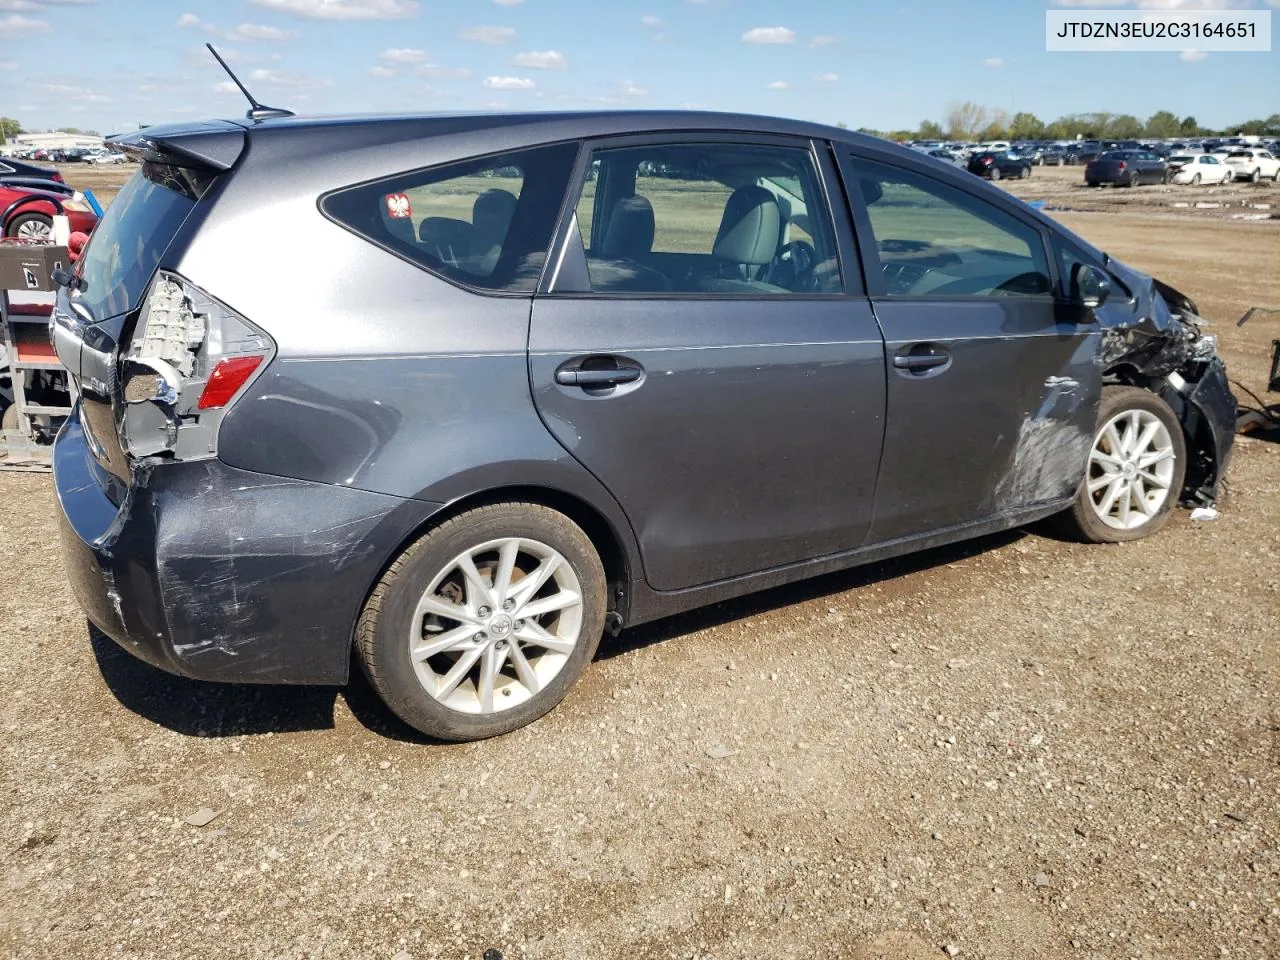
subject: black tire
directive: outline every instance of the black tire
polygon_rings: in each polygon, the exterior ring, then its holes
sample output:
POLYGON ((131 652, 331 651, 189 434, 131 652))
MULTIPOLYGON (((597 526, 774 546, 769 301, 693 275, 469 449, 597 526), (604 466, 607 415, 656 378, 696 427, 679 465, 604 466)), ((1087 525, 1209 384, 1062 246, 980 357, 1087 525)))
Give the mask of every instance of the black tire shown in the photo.
POLYGON ((1252 172, 1250 176, 1251 182, 1256 183, 1261 180, 1261 172, 1260 168, 1255 168, 1252 172))
POLYGON ((1202 175, 1198 172, 1193 175, 1193 177, 1191 181, 1191 185, 1198 186, 1202 181, 1202 175))
POLYGON ((1071 507, 1052 519, 1060 534, 1079 541, 1093 543, 1116 543, 1140 539, 1157 532, 1166 524, 1174 507, 1180 498, 1185 477, 1187 455, 1186 442, 1181 426, 1170 407, 1156 395, 1142 388, 1123 386, 1108 386, 1103 388, 1098 418, 1090 450, 1097 441, 1105 426, 1117 416, 1132 410, 1146 411, 1158 417, 1168 431, 1173 446, 1175 461, 1168 497, 1156 514, 1139 527, 1123 530, 1112 527, 1103 522, 1093 507, 1088 489, 1091 468, 1086 466, 1085 475, 1071 507))
POLYGON ((991 180, 996 181, 1000 180, 1002 175, 1000 170, 998 166, 993 166, 991 170, 990 177, 991 180))
POLYGON ((607 585, 601 561, 590 539, 575 522, 555 510, 533 503, 503 503, 474 509, 449 520, 422 536, 393 562, 371 594, 357 624, 355 645, 359 660, 372 686, 389 708, 409 725, 433 738, 452 741, 477 740, 504 734, 530 723, 555 708, 594 657, 602 635, 607 606, 607 585), (455 557, 476 546, 510 536, 539 541, 560 553, 578 578, 583 600, 582 623, 575 646, 558 673, 540 691, 520 705, 488 714, 460 712, 437 701, 421 684, 410 659, 407 640, 418 601, 433 580, 455 557))
POLYGON ((1139 186, 1141 182, 1141 175, 1137 170, 1130 173, 1126 186, 1132 188, 1139 186))
POLYGON ((40 223, 51 232, 53 222, 50 216, 36 212, 26 212, 17 214, 11 219, 6 227, 5 236, 10 237, 17 237, 22 226, 27 223, 40 223))
POLYGON ((1020 175, 1020 179, 1027 179, 1031 177, 1032 173, 1031 167, 1027 166, 1022 169, 1020 175))

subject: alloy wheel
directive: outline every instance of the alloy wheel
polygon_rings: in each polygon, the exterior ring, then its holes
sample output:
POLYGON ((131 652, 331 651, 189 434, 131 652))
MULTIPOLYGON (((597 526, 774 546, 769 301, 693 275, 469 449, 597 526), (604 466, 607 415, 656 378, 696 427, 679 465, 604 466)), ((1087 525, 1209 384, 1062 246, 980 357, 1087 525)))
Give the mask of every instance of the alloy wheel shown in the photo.
POLYGON ((527 702, 560 673, 580 639, 584 611, 581 585, 569 562, 552 547, 528 538, 506 538, 483 543, 456 556, 432 581, 420 599, 412 617, 408 640, 409 655, 420 683, 430 696, 449 709, 472 714, 494 714, 527 702))
POLYGON ((26 240, 45 242, 52 237, 52 226, 36 219, 29 219, 20 224, 16 232, 17 237, 26 240))
POLYGON ((1147 410, 1133 409, 1121 412, 1107 422, 1097 434, 1090 454, 1087 487, 1090 503, 1098 518, 1109 527, 1120 530, 1133 530, 1147 523, 1160 512, 1170 495, 1176 456, 1172 438, 1163 421, 1147 410))

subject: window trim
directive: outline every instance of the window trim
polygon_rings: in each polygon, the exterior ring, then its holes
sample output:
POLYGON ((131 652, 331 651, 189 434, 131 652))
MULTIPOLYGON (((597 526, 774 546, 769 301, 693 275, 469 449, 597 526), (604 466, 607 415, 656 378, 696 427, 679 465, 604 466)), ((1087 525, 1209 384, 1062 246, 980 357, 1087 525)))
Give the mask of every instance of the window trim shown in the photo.
MULTIPOLYGON (((533 287, 527 290, 505 290, 475 285, 445 273, 409 256, 395 247, 355 229, 328 211, 324 204, 335 195, 400 179, 417 174, 428 174, 454 166, 467 165, 541 149, 570 145, 576 146, 577 154, 571 165, 566 194, 572 186, 584 151, 582 138, 568 137, 562 139, 526 143, 490 152, 463 156, 442 162, 400 171, 334 187, 323 192, 316 199, 317 209, 323 217, 343 230, 436 279, 472 294, 489 297, 515 299, 531 299, 540 290, 555 258, 559 237, 559 219, 555 221, 542 267, 533 287)), ((562 198, 561 214, 566 199, 562 198)))
MULTIPOLYGON (((1062 281, 1055 259, 1052 231, 1037 219, 1019 210, 1001 194, 995 197, 984 196, 982 190, 972 190, 963 182, 953 182, 913 163, 902 163, 899 158, 837 143, 839 170, 852 211, 858 249, 869 297, 872 301, 913 302, 1058 302, 1062 281), (1028 227, 1039 237, 1053 293, 1051 297, 1024 295, 898 295, 889 293, 883 268, 874 239, 875 235, 867 208, 859 192, 855 193, 851 186, 856 184, 857 174, 853 164, 857 161, 876 163, 969 195, 1028 227), (873 238, 871 243, 862 242, 863 237, 873 238)), ((999 190, 982 181, 978 182, 989 190, 999 190)))
POLYGON ((644 300, 690 302, 739 301, 787 303, 801 301, 843 300, 867 296, 854 252, 849 214, 838 171, 827 154, 828 142, 806 137, 719 129, 662 131, 585 138, 566 196, 547 264, 556 268, 545 270, 537 297, 592 300, 644 300), (585 241, 575 215, 589 168, 597 152, 636 147, 681 144, 725 144, 769 147, 774 146, 807 151, 815 168, 820 192, 831 218, 842 290, 830 293, 792 293, 768 297, 757 293, 695 293, 687 291, 602 291, 563 289, 562 278, 587 276, 585 241))

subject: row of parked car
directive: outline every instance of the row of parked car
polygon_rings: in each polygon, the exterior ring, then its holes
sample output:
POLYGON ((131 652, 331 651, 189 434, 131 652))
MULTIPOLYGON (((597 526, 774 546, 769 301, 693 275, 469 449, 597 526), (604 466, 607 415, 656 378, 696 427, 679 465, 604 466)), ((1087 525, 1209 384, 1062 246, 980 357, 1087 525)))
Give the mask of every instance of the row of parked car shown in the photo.
POLYGON ((1175 156, 1193 156, 1251 149, 1264 150, 1274 155, 1280 154, 1280 139, 1267 140, 1234 137, 1203 140, 1139 140, 1019 141, 994 141, 979 143, 927 140, 915 141, 905 145, 962 166, 980 154, 1011 154, 1034 165, 1087 165, 1106 153, 1123 150, 1142 150, 1150 152, 1165 160, 1175 156))
POLYGON ((16 150, 11 157, 19 161, 32 161, 58 163, 68 163, 83 162, 96 165, 121 164, 131 162, 125 154, 102 147, 98 148, 36 149, 16 150))
MULTIPOLYGON (((1106 150, 1094 157, 1085 165, 1084 180, 1091 187, 1110 185, 1134 187, 1146 184, 1182 184, 1195 186, 1227 183, 1237 180, 1257 182, 1266 179, 1280 182, 1280 154, 1273 150, 1255 147, 1219 147, 1212 152, 1177 153, 1163 157, 1155 151, 1141 147, 1106 150)), ((1034 161, 1029 155, 1011 149, 1003 151, 976 152, 963 164, 970 173, 992 180, 1030 177, 1034 161)), ((960 161, 940 150, 932 150, 928 155, 959 165, 960 161)))

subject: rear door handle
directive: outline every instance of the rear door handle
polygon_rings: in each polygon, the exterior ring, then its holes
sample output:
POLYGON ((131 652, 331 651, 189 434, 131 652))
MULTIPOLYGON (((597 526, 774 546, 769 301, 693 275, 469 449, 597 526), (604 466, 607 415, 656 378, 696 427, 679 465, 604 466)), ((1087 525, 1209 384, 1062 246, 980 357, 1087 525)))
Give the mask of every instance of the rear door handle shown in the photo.
POLYGON ((596 356, 584 359, 576 359, 561 365, 555 372, 554 378, 557 385, 596 389, 612 387, 639 381, 643 377, 644 369, 633 361, 620 358, 596 356))
POLYGON ((948 354, 914 354, 898 355, 894 357, 893 364, 895 368, 911 371, 923 371, 946 365, 952 360, 948 354))

